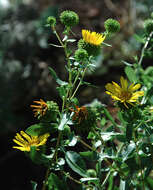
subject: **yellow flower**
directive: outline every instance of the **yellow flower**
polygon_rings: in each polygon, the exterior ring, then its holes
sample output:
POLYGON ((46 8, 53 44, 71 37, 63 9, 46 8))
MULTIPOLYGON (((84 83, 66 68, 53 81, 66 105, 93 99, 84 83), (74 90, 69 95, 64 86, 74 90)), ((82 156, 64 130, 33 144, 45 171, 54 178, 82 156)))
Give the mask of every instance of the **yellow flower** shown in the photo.
MULTIPOLYGON (((30 136, 23 131, 20 131, 20 135, 18 132, 16 135, 14 139, 12 140, 17 144, 21 146, 13 146, 13 148, 18 149, 22 151, 27 151, 29 152, 31 148, 31 146, 35 146, 36 147, 44 145, 46 142, 48 137, 50 136, 49 133, 43 134, 45 135, 37 136, 30 136)), ((37 150, 39 150, 38 147, 37 150)))
POLYGON ((75 109, 71 109, 73 108, 69 109, 73 112, 74 112, 74 114, 72 118, 73 121, 78 121, 79 125, 83 120, 87 119, 88 112, 86 108, 87 107, 82 106, 82 107, 75 106, 75 109))
POLYGON ((37 104, 39 105, 31 105, 29 106, 35 109, 33 109, 34 115, 35 117, 39 116, 37 115, 44 116, 48 108, 46 101, 45 103, 41 98, 40 101, 32 101, 37 104))
POLYGON ((92 45, 98 46, 101 45, 101 44, 104 40, 105 39, 105 35, 99 33, 93 32, 88 31, 90 30, 84 30, 83 28, 82 32, 82 36, 84 41, 92 45))
POLYGON ((144 91, 140 91, 134 92, 137 90, 142 86, 140 84, 136 84, 136 86, 133 82, 130 86, 128 83, 128 81, 121 76, 120 80, 121 86, 120 86, 116 83, 115 82, 109 83, 105 86, 106 90, 107 90, 106 93, 111 96, 114 100, 119 101, 124 104, 125 107, 128 108, 127 103, 133 105, 131 106, 135 106, 132 104, 137 101, 139 97, 144 95, 144 91))

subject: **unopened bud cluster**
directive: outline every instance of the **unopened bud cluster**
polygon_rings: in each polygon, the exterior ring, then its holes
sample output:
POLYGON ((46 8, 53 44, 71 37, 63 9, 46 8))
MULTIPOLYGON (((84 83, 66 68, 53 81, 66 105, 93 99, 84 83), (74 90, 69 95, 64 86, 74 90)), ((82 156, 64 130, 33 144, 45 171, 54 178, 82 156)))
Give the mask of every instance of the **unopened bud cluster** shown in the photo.
POLYGON ((104 26, 106 30, 106 32, 111 33, 115 33, 119 32, 120 28, 120 25, 118 21, 110 18, 111 19, 107 19, 104 23, 104 26))

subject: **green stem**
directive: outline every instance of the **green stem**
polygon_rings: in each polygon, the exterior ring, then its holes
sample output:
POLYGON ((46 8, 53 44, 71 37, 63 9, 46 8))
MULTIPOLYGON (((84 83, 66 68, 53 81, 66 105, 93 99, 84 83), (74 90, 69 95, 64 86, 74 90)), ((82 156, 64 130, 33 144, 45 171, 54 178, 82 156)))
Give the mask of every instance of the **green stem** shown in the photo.
POLYGON ((72 83, 72 78, 71 67, 69 57, 67 50, 67 44, 66 40, 65 43, 63 43, 55 28, 53 28, 53 30, 57 38, 64 50, 66 58, 68 65, 67 63, 68 67, 69 71, 68 70, 69 76, 69 81, 70 89, 68 89, 68 95, 71 91, 72 83))
POLYGON ((106 176, 106 177, 103 182, 101 186, 102 189, 100 190, 104 190, 103 189, 105 186, 112 172, 113 171, 109 171, 106 176))
POLYGON ((80 73, 80 71, 78 71, 77 76, 76 76, 74 81, 72 85, 72 91, 73 89, 74 88, 77 81, 79 77, 80 73))
POLYGON ((45 179, 43 183, 43 185, 42 190, 46 190, 46 185, 48 178, 50 169, 48 168, 46 172, 45 179))
POLYGON ((78 140, 85 146, 91 150, 95 152, 96 150, 85 142, 81 139, 78 137, 77 136, 77 140, 78 140))
POLYGON ((53 29, 52 27, 53 31, 57 38, 63 48, 64 48, 64 44, 61 39, 56 30, 54 26, 53 29))
POLYGON ((143 60, 144 54, 144 52, 148 45, 151 38, 152 38, 153 32, 153 30, 149 35, 143 48, 141 52, 140 61, 139 59, 138 65, 141 66, 143 60))
POLYGON ((82 183, 79 181, 75 179, 71 176, 65 172, 63 171, 61 172, 67 177, 73 181, 78 184, 80 184, 86 187, 87 188, 91 187, 89 186, 91 185, 87 185, 83 183, 82 183))
POLYGON ((144 187, 141 189, 145 190, 145 186, 144 181, 143 173, 141 160, 139 154, 139 149, 137 144, 136 133, 135 135, 136 130, 135 129, 133 134, 134 138, 134 142, 136 147, 137 158, 140 170, 141 176, 142 187, 144 187))
MULTIPOLYGON (((125 178, 126 177, 123 172, 114 167, 113 163, 115 162, 111 163, 108 159, 107 161, 107 158, 104 158, 104 160, 110 168, 111 169, 112 169, 117 172, 122 176, 125 178)), ((99 152, 89 145, 79 138, 77 139, 85 146, 91 150, 98 153, 99 155, 99 152)))
POLYGON ((79 83, 76 88, 73 94, 70 99, 74 99, 73 98, 78 90, 81 84, 84 77, 85 73, 87 69, 87 67, 86 67, 83 72, 82 74, 82 78, 81 78, 79 83))
POLYGON ((57 141, 55 150, 53 158, 53 160, 56 160, 57 161, 58 152, 58 148, 60 143, 60 140, 62 135, 62 131, 59 131, 57 141))

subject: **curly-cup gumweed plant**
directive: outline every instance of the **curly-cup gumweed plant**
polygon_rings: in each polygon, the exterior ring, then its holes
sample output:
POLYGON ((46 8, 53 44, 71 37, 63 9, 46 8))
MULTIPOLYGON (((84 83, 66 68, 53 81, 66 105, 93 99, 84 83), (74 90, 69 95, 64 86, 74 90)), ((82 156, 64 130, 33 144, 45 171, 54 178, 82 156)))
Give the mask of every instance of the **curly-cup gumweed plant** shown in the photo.
MULTIPOLYGON (((50 73, 57 84, 57 89, 62 103, 60 107, 56 102, 50 100, 46 101, 43 99, 34 100, 32 105, 30 106, 33 111, 34 115, 38 120, 37 123, 17 133, 13 140, 15 144, 13 148, 24 152, 36 165, 44 165, 46 172, 43 182, 38 182, 42 190, 140 190, 149 190, 153 189, 153 127, 153 66, 143 67, 143 59, 146 51, 149 51, 150 45, 152 48, 153 36, 153 21, 151 18, 145 22, 144 27, 143 36, 136 36, 143 45, 142 49, 139 56, 135 57, 133 64, 123 61, 125 65, 125 76, 120 76, 120 80, 111 81, 105 85, 105 92, 106 97, 111 99, 116 109, 116 117, 114 118, 108 110, 106 105, 96 99, 88 105, 80 105, 77 95, 78 89, 83 85, 92 85, 83 80, 87 70, 93 70, 95 66, 96 57, 101 53, 101 48, 107 45, 112 46, 104 42, 108 38, 116 36, 120 29, 120 23, 113 19, 109 19, 104 22, 105 31, 101 33, 84 29, 80 30, 81 35, 81 39, 76 44, 76 39, 71 38, 75 35, 75 31, 72 32, 72 28, 79 23, 79 17, 74 11, 65 11, 60 14, 59 21, 64 27, 63 33, 59 34, 56 28, 56 18, 51 16, 47 18, 47 25, 57 38, 59 43, 57 44, 49 44, 62 49, 65 54, 65 60, 63 60, 67 74, 67 81, 61 80, 53 69, 49 67, 50 73), (74 53, 72 46, 77 44, 74 53)), ((33 190, 38 189, 37 182, 32 182, 33 190)))

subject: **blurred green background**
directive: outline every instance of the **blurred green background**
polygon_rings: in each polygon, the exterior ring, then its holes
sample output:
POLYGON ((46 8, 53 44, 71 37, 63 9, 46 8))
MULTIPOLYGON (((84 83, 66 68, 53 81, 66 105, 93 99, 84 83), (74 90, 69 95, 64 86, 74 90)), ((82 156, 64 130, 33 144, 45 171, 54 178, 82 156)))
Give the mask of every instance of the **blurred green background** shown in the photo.
MULTIPOLYGON (((124 75, 124 65, 122 61, 133 63, 135 54, 140 56, 141 49, 141 45, 134 37, 134 33, 141 35, 143 32, 143 21, 148 18, 153 10, 153 4, 152 0, 128 0, 124 1, 120 0, 65 0, 0 0, 0 140, 1 146, 0 167, 2 172, 1 185, 10 190, 32 189, 30 180, 38 181, 38 189, 41 188, 43 178, 45 174, 45 169, 32 163, 23 153, 12 149, 13 144, 12 140, 16 132, 23 130, 32 124, 38 122, 33 116, 30 106, 33 100, 37 100, 41 98, 45 100, 54 100, 60 105, 61 101, 57 93, 55 82, 49 74, 48 65, 57 71, 59 78, 66 79, 65 63, 65 59, 63 50, 49 45, 49 43, 59 44, 57 40, 50 29, 45 26, 47 16, 54 16, 58 19, 60 13, 64 10, 72 10, 79 14, 80 20, 80 24, 72 29, 76 35, 76 39, 79 40, 81 36, 81 29, 86 29, 93 30, 97 32, 104 32, 104 21, 109 18, 117 19, 120 23, 121 27, 121 31, 111 38, 105 41, 113 46, 111 47, 103 46, 101 55, 97 57, 97 66, 94 73, 87 73, 85 80, 97 86, 99 88, 86 87, 82 87, 78 94, 79 99, 81 104, 89 103, 95 98, 109 105, 112 110, 112 102, 108 102, 107 97, 104 92, 104 85, 113 80, 119 80, 120 74, 124 75)), ((144 67, 148 66, 152 64, 152 55, 144 60, 144 67)), ((63 26, 57 23, 57 28, 60 34, 63 30, 63 26)), ((76 49, 76 44, 74 44, 74 49, 76 49)))

